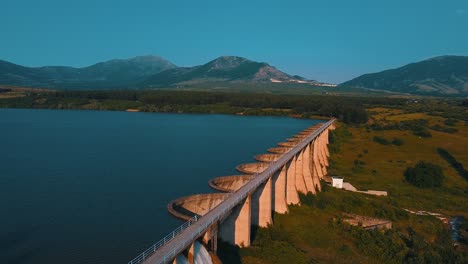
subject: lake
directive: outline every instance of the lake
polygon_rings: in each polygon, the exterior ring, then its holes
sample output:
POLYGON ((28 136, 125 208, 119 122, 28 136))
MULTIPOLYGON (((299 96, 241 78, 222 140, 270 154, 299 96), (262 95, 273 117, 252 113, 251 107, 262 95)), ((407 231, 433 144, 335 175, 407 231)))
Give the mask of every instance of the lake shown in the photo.
POLYGON ((38 110, 26 109, 0 109, 0 263, 24 264, 59 263, 126 263, 182 223, 167 214, 166 205, 170 200, 191 194, 212 192, 207 183, 211 178, 236 174, 235 165, 252 161, 254 155, 264 153, 266 149, 319 121, 315 120, 304 120, 281 117, 254 117, 217 115, 136 113, 100 111, 38 110))

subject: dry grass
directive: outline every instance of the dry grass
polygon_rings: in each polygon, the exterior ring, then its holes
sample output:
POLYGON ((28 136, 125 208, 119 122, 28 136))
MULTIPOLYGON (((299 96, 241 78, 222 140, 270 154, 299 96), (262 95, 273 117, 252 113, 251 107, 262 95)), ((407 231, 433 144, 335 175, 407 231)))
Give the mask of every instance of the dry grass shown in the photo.
MULTIPOLYGON (((468 199, 463 194, 468 188, 468 183, 444 160, 435 152, 438 147, 446 149, 461 163, 468 168, 468 127, 461 122, 456 125, 458 132, 453 134, 439 132, 431 130, 432 138, 421 138, 408 131, 391 130, 387 131, 374 131, 361 127, 348 127, 349 131, 353 134, 353 138, 343 145, 342 152, 336 156, 338 172, 359 189, 365 189, 387 190, 390 196, 396 198, 404 206, 420 210, 433 210, 448 214, 462 214, 468 217, 468 199), (444 189, 418 189, 403 182, 403 173, 406 168, 421 160, 429 161, 442 167, 446 176, 444 189), (390 145, 382 145, 372 140, 375 135, 391 140, 396 137, 403 140, 404 144, 400 146, 390 145), (353 170, 355 159, 363 160, 365 164, 362 170, 353 170)), ((376 120, 385 120, 399 121, 417 119, 428 119, 430 125, 443 123, 444 118, 431 116, 421 113, 405 114, 389 109, 372 109, 379 112, 372 117, 376 120)))

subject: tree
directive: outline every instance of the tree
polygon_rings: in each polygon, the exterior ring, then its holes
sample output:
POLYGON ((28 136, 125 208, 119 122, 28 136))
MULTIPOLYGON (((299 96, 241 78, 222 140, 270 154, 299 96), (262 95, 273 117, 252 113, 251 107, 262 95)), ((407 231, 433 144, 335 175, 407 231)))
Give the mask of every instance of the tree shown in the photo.
POLYGON ((464 99, 461 104, 463 106, 468 107, 468 99, 464 99))
POLYGON ((413 167, 408 167, 404 173, 405 180, 415 186, 421 188, 425 188, 438 187, 442 186, 443 181, 444 177, 441 167, 432 163, 424 161, 420 161, 413 167))

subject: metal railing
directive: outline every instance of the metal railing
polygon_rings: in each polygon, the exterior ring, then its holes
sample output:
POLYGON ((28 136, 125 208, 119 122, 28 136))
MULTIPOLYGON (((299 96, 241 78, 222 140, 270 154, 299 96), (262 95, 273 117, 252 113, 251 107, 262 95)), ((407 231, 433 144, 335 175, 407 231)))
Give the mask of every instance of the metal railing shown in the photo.
POLYGON ((267 181, 272 175, 278 171, 308 144, 333 123, 336 119, 331 119, 307 137, 276 161, 272 162, 266 170, 260 173, 255 174, 253 179, 235 192, 230 194, 226 199, 203 216, 199 217, 195 216, 145 251, 127 264, 138 264, 143 262, 155 253, 165 245, 171 242, 176 242, 177 235, 179 235, 184 231, 191 232, 188 237, 172 247, 172 248, 157 259, 151 264, 163 264, 172 260, 192 243, 196 239, 205 232, 208 227, 223 217, 263 183, 267 181))
POLYGON ((198 221, 199 217, 199 216, 195 215, 190 219, 177 228, 160 240, 143 252, 128 263, 129 264, 138 264, 143 262, 146 258, 154 253, 154 252, 177 236, 177 235, 190 226, 194 223, 198 221))

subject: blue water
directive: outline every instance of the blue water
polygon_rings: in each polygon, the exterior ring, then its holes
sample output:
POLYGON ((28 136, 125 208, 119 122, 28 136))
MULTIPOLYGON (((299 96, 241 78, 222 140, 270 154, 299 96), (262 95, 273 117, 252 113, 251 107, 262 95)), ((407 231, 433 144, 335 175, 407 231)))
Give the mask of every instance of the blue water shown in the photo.
POLYGON ((170 200, 190 194, 211 192, 206 182, 213 177, 235 174, 235 166, 241 163, 253 161, 253 156, 264 152, 286 138, 313 124, 317 121, 272 117, 244 117, 240 116, 168 114, 85 111, 0 109, 0 263, 24 264, 59 263, 125 263, 182 223, 170 217, 166 210, 166 205, 170 200))

